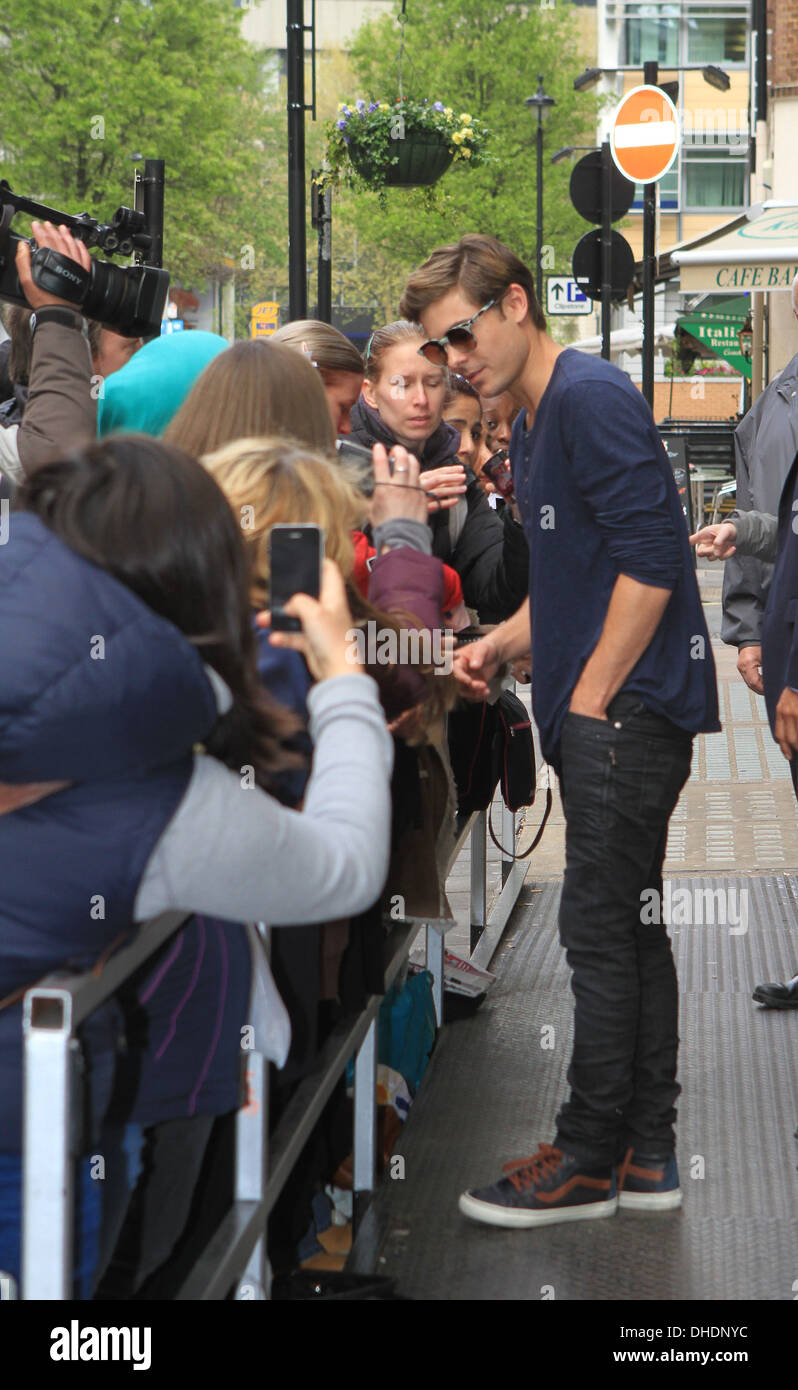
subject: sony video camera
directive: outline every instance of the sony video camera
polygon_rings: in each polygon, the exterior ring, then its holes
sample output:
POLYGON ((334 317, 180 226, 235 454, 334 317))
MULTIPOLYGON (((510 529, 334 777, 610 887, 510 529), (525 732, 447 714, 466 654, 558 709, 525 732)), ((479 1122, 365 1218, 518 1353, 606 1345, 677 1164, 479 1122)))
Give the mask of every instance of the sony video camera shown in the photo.
POLYGON ((169 283, 169 273, 156 265, 143 263, 156 238, 144 212, 120 206, 109 224, 102 224, 85 213, 77 215, 66 214, 13 193, 6 180, 0 180, 0 300, 28 308, 15 267, 16 247, 22 239, 9 229, 15 213, 26 212, 38 219, 67 226, 76 240, 82 240, 89 247, 99 247, 106 255, 136 256, 140 263, 124 267, 93 258, 88 272, 69 258, 48 248, 38 248, 30 238, 32 276, 38 286, 58 298, 73 302, 85 315, 127 337, 151 337, 159 334, 169 283))

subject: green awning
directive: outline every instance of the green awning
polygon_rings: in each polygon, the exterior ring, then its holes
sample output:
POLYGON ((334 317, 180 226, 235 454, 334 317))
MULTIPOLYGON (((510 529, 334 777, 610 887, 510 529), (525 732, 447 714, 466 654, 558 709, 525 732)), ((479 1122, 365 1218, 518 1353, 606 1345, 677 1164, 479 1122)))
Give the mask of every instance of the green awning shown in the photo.
POLYGON ((721 358, 747 379, 751 380, 751 361, 743 356, 740 349, 739 333, 750 313, 750 301, 748 295, 731 298, 725 295, 707 294, 693 309, 677 320, 677 327, 697 341, 705 351, 721 358))

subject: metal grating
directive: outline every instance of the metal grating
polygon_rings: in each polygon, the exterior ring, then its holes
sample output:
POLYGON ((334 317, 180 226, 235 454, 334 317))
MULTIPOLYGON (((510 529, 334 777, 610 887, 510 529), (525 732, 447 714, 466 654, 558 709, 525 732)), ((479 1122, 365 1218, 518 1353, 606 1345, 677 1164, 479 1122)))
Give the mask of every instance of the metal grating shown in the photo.
POLYGON ((623 1212, 612 1220, 514 1232, 479 1226, 458 1214, 456 1198, 464 1187, 493 1179, 507 1159, 532 1152, 538 1141, 552 1136, 554 1116, 564 1092, 570 1041, 571 997, 566 963, 557 936, 558 885, 524 891, 494 964, 500 978, 477 1017, 445 1029, 396 1151, 406 1160, 403 1180, 385 1180, 361 1228, 349 1265, 393 1275, 404 1295, 426 1300, 748 1300, 792 1300, 798 1270, 798 1149, 793 1134, 798 1118, 798 1015, 758 1009, 749 996, 756 981, 785 978, 798 966, 798 879, 791 874, 760 877, 689 877, 670 882, 715 905, 714 922, 671 927, 681 985, 679 1161, 685 1197, 682 1211, 658 1215, 623 1212), (554 1026, 555 1049, 541 1048, 542 1027, 554 1026), (721 901, 729 920, 719 923, 721 901))

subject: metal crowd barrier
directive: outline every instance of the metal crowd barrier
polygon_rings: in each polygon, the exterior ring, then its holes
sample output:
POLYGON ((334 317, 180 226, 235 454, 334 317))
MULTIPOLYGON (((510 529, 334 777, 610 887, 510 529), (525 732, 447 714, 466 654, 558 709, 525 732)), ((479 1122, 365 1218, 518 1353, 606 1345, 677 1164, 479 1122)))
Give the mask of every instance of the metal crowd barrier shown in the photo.
MULTIPOLYGON (((302 1080, 271 1138, 268 1129, 268 1061, 259 1053, 244 1053, 248 1098, 237 1114, 234 1201, 176 1297, 195 1301, 224 1299, 234 1287, 239 1300, 267 1300, 271 1290, 265 1239, 268 1217, 334 1087, 354 1053, 354 1214, 359 1220, 376 1185, 377 1108, 376 1104, 377 1014, 383 995, 372 995, 361 1013, 341 1021, 322 1047, 312 1072, 302 1080)), ((74 1171, 78 1132, 80 1047, 75 1034, 81 1023, 165 942, 189 917, 169 912, 143 925, 133 942, 112 956, 100 975, 48 976, 26 992, 23 1003, 24 1059, 24 1098, 22 1296, 25 1300, 66 1300, 72 1298, 74 1171)), ((503 854, 501 893, 487 915, 487 813, 473 814, 458 836, 447 870, 447 877, 468 838, 471 852, 471 960, 483 968, 489 964, 522 886, 529 860, 514 862, 503 854)), ((404 966, 421 924, 396 924, 386 941, 385 980, 386 990, 404 966)), ((426 925, 426 964, 433 977, 433 994, 438 1025, 443 1021, 444 977, 444 935, 426 925)), ((501 844, 513 852, 516 838, 515 815, 502 807, 501 844)), ((7 1279, 0 1296, 10 1297, 7 1279)))

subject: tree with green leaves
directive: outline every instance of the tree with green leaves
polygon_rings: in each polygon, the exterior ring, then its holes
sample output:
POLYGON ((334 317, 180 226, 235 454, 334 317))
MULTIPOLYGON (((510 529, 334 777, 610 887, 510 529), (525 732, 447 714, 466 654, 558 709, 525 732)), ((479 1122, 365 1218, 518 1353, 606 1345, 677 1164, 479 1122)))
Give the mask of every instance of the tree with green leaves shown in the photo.
POLYGON ((263 57, 240 35, 240 13, 229 0, 59 0, 0 0, 0 175, 17 191, 70 212, 85 211, 106 220, 119 204, 131 205, 134 154, 166 160, 164 263, 176 282, 198 285, 207 275, 253 270, 260 260, 282 265, 286 256, 283 214, 285 175, 278 130, 285 117, 264 96, 263 57))
MULTIPOLYGON (((569 273, 573 247, 588 228, 570 204, 568 189, 571 161, 551 167, 549 155, 565 145, 593 145, 597 107, 596 97, 573 91, 573 77, 583 68, 586 45, 580 25, 586 13, 569 3, 548 7, 509 4, 499 0, 408 0, 402 61, 402 85, 405 96, 436 101, 484 121, 491 133, 491 161, 476 169, 457 161, 429 196, 426 190, 388 190, 382 206, 377 194, 358 191, 335 195, 333 254, 348 257, 353 235, 357 234, 359 273, 364 285, 378 285, 380 304, 396 304, 408 272, 437 245, 474 230, 496 235, 533 267, 536 253, 536 113, 523 105, 543 73, 545 89, 556 101, 544 125, 544 270, 569 273)), ((339 100, 396 101, 398 90, 401 4, 394 14, 366 23, 359 31, 350 49, 357 89, 339 93, 339 100)))

